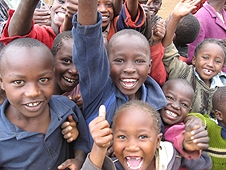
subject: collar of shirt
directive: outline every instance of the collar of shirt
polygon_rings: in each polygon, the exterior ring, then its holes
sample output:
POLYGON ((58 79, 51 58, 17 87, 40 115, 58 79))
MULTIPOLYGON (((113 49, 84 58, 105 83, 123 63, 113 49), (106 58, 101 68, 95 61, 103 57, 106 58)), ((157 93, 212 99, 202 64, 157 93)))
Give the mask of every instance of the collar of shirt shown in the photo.
MULTIPOLYGON (((216 76, 212 77, 211 82, 210 89, 213 88, 217 87, 221 87, 224 86, 224 85, 221 80, 218 74, 216 76)), ((194 73, 197 78, 201 81, 204 82, 200 77, 196 70, 195 66, 194 68, 194 73)))
POLYGON ((222 127, 221 134, 224 139, 226 139, 226 127, 224 127, 218 120, 218 125, 222 127))

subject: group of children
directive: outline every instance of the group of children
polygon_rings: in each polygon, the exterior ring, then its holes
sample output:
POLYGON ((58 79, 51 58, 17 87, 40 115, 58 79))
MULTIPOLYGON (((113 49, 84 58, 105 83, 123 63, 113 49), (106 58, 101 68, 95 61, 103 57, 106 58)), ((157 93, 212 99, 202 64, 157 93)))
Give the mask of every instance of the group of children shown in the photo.
POLYGON ((167 21, 166 25, 157 15, 162 2, 158 0, 149 1, 137 0, 126 0, 123 5, 121 0, 108 1, 100 0, 71 0, 63 1, 55 0, 51 9, 51 27, 33 25, 32 16, 39 0, 22 0, 16 11, 11 11, 1 41, 6 44, 0 52, 0 79, 1 87, 5 92, 6 98, 0 108, 0 126, 2 130, 0 134, 0 167, 4 169, 104 169, 108 170, 115 169, 169 170, 186 169, 190 170, 205 169, 225 169, 226 113, 222 103, 226 100, 225 74, 221 71, 225 63, 226 52, 223 40, 207 39, 201 42, 197 47, 192 61, 193 65, 188 65, 179 59, 180 55, 174 44, 176 30, 181 20, 195 9, 199 0, 182 0, 175 7, 167 21), (163 79, 156 75, 159 70, 163 75, 163 79), (114 150, 110 157, 106 156, 109 150, 114 150), (65 31, 72 26, 73 30, 65 31), (153 71, 156 77, 151 78, 153 71))

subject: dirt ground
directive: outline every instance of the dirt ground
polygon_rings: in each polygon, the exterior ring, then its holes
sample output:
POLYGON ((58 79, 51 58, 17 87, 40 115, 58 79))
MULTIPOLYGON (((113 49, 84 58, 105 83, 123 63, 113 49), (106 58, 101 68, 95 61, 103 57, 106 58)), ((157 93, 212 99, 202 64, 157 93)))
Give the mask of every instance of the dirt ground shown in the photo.
POLYGON ((175 6, 177 2, 181 1, 179 0, 162 0, 162 4, 161 8, 158 13, 163 19, 166 19, 169 15, 175 6))

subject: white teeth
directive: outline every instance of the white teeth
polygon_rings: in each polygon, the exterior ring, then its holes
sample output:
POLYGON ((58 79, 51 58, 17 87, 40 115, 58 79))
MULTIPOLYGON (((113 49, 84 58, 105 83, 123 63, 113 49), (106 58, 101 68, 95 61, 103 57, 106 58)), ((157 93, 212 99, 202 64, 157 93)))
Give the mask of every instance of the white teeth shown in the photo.
POLYGON ((69 79, 71 78, 64 77, 64 79, 71 83, 75 82, 75 80, 73 79, 69 79))
POLYGON ((40 102, 37 102, 33 103, 28 103, 27 106, 32 107, 34 107, 38 105, 39 103, 40 102))
MULTIPOLYGON (((137 167, 132 167, 132 165, 130 165, 130 164, 127 160, 127 166, 132 170, 136 170, 140 169, 143 163, 143 160, 142 160, 137 167)), ((142 158, 138 157, 134 159, 139 160, 142 158)), ((130 160, 130 158, 128 157, 125 158, 128 160, 130 160)))
POLYGON ((176 114, 168 110, 166 110, 166 114, 172 117, 176 118, 178 116, 176 114))
POLYGON ((123 82, 136 82, 138 80, 134 79, 122 79, 123 82))
POLYGON ((204 72, 208 73, 212 73, 212 71, 207 69, 203 69, 204 72))
POLYGON ((59 12, 56 14, 62 18, 66 17, 65 16, 65 14, 61 12, 59 12))

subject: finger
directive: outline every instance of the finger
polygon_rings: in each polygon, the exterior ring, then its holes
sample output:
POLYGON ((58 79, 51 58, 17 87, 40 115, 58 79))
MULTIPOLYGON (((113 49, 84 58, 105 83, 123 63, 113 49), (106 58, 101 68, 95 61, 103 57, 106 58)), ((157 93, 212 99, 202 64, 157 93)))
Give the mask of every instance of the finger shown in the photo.
POLYGON ((64 122, 61 126, 62 130, 63 129, 70 125, 70 122, 66 121, 68 122, 64 122))
POLYGON ((209 148, 209 144, 199 143, 197 144, 201 150, 205 150, 209 148))
POLYGON ((76 127, 77 124, 73 118, 72 114, 71 116, 70 114, 68 117, 68 120, 71 126, 76 127))
POLYGON ((106 109, 104 105, 101 105, 99 108, 99 116, 101 116, 105 118, 106 114, 106 109))
POLYGON ((71 131, 72 129, 71 125, 70 127, 69 125, 68 127, 63 129, 62 132, 63 136, 64 135, 71 131))

